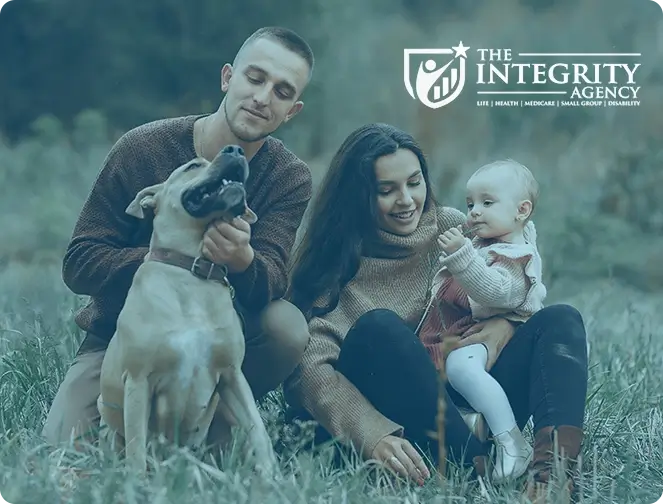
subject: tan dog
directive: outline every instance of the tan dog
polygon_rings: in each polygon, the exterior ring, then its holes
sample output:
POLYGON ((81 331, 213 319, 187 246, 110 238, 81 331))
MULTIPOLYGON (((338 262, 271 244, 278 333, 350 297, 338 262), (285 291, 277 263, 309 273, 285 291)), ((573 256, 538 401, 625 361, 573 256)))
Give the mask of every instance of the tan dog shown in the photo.
POLYGON ((227 269, 201 258, 203 234, 212 220, 241 216, 251 223, 257 218, 246 205, 246 196, 243 184, 248 176, 248 164, 240 147, 228 146, 211 162, 197 158, 176 169, 165 182, 141 190, 126 210, 128 214, 144 219, 143 209, 153 208, 154 218, 149 253, 137 271, 117 323, 117 329, 107 349, 101 371, 101 392, 98 403, 102 421, 125 447, 127 461, 142 473, 146 470, 146 447, 150 433, 163 434, 168 441, 196 448, 204 444, 217 405, 228 423, 248 430, 249 448, 254 449, 258 470, 272 475, 277 466, 273 449, 250 388, 241 370, 245 352, 245 342, 239 317, 233 305, 233 291, 226 278, 227 269))

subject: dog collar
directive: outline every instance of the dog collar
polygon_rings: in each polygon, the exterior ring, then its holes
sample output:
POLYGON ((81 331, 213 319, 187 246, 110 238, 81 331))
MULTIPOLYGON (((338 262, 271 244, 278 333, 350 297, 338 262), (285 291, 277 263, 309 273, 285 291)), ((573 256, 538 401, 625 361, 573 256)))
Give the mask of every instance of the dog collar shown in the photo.
POLYGON ((152 260, 180 267, 188 270, 195 276, 204 280, 213 280, 221 283, 229 288, 231 292, 231 297, 234 298, 234 289, 227 278, 228 272, 227 266, 215 263, 204 258, 202 256, 192 257, 170 249, 160 248, 155 248, 150 250, 147 260, 152 260))

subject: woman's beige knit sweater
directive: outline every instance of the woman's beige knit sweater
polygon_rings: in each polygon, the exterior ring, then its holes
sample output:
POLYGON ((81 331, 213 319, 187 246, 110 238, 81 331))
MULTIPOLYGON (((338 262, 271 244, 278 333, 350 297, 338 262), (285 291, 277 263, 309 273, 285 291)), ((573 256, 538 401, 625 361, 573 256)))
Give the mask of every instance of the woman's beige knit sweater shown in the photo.
MULTIPOLYGON (((416 231, 408 236, 399 236, 380 231, 380 242, 365 253, 356 276, 342 292, 338 306, 321 318, 313 318, 309 324, 311 340, 299 366, 284 385, 286 400, 295 408, 304 408, 334 437, 351 444, 368 459, 380 439, 389 434, 403 435, 403 428, 378 412, 345 376, 336 371, 334 366, 339 354, 341 345, 347 332, 361 315, 373 309, 384 308, 392 310, 415 328, 427 304, 432 279, 439 266, 438 261, 441 251, 436 241, 439 234, 466 221, 465 215, 456 209, 445 207, 431 207, 422 217, 416 231)), ((403 373, 403 369, 394 369, 393 373, 403 373)))

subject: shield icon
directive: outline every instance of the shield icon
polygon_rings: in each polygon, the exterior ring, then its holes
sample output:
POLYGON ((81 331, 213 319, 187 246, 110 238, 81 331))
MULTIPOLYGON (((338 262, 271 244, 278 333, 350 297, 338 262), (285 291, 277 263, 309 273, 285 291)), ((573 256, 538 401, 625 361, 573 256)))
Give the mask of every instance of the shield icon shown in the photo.
POLYGON ((437 109, 450 103, 459 96, 463 89, 465 81, 465 70, 466 56, 461 44, 461 50, 454 49, 404 49, 404 82, 406 89, 411 97, 420 101, 429 108, 437 109), (416 75, 414 89, 411 80, 410 69, 413 55, 422 55, 427 56, 420 61, 416 75), (449 62, 443 55, 451 55, 456 54, 449 62))

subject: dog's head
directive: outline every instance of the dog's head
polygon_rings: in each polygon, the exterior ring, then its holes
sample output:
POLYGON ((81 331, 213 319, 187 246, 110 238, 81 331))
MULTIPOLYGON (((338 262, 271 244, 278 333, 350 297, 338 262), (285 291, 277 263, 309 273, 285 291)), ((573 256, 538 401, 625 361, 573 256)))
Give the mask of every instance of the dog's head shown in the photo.
POLYGON ((199 157, 192 160, 174 170, 165 182, 142 189, 126 209, 126 213, 140 219, 144 218, 144 209, 151 208, 156 215, 165 212, 178 217, 200 222, 203 226, 212 221, 221 218, 229 221, 240 216, 250 223, 256 222, 257 216, 247 205, 244 185, 249 173, 248 162, 240 146, 230 145, 221 150, 211 163, 199 157))

